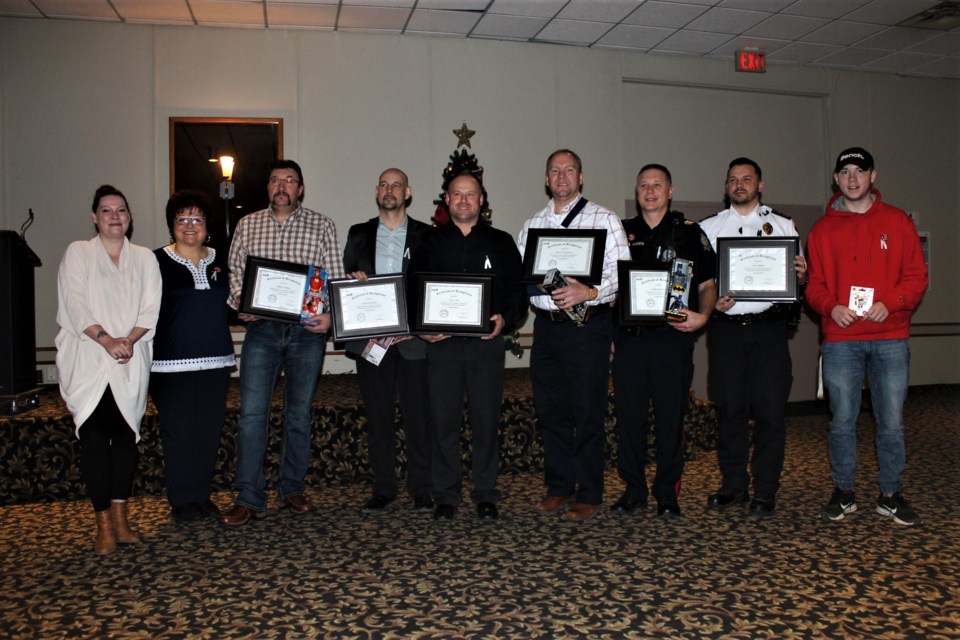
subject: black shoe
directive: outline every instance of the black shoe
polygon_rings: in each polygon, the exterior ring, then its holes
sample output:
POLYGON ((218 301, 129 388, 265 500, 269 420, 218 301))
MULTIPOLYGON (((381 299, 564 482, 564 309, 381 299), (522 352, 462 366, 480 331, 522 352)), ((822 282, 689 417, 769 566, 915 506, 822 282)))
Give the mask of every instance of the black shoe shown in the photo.
POLYGON ((748 508, 748 514, 755 517, 764 518, 773 515, 775 508, 775 498, 771 497, 759 497, 755 496, 751 501, 748 508))
POLYGON ((749 498, 748 493, 744 490, 732 490, 722 489, 707 498, 707 508, 713 510, 723 512, 730 508, 749 503, 749 498))
POLYGON ((190 523, 198 521, 204 518, 205 516, 199 505, 192 503, 171 508, 171 513, 174 520, 180 523, 190 523))
POLYGON ((645 509, 648 505, 647 499, 634 498, 625 494, 610 506, 609 510, 613 513, 619 515, 626 515, 638 509, 645 509))
POLYGON ((488 502, 482 502, 477 507, 477 512, 478 518, 481 523, 491 523, 495 521, 499 518, 499 513, 495 504, 488 502))
POLYGON ((208 498, 207 500, 197 503, 197 506, 205 517, 218 517, 220 514, 220 510, 214 502, 208 498))
POLYGON ((449 522, 454 519, 456 512, 456 508, 454 505, 444 504, 440 504, 436 506, 433 515, 433 521, 449 522))
POLYGON ((392 498, 380 495, 375 495, 362 506, 361 511, 364 513, 379 513, 384 511, 395 502, 395 498, 392 498))
POLYGON ((428 512, 433 510, 435 504, 431 496, 424 495, 414 497, 413 505, 412 507, 414 511, 421 512, 428 512))
POLYGON ((666 519, 673 519, 681 517, 681 511, 679 505, 675 502, 662 502, 658 504, 658 508, 657 513, 658 517, 666 519))

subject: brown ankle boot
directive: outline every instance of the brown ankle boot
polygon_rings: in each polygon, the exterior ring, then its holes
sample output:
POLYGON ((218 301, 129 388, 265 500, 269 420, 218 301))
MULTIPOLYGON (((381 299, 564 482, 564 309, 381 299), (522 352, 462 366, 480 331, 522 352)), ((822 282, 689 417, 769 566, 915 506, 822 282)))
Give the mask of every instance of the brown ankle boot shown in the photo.
POLYGON ((116 541, 123 544, 140 542, 140 538, 137 532, 130 527, 127 518, 127 501, 114 501, 111 505, 110 512, 116 536, 116 541))
POLYGON ((113 521, 111 517, 111 509, 95 512, 97 531, 94 537, 94 550, 97 555, 105 555, 113 551, 116 546, 116 537, 114 529, 113 521))

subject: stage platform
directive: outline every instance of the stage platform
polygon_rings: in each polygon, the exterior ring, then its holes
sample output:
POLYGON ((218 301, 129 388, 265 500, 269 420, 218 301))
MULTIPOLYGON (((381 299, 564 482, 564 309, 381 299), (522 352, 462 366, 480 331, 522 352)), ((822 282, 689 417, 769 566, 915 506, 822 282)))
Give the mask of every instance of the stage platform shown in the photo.
MULTIPOLYGON (((79 469, 79 444, 74 434, 74 424, 55 387, 45 387, 40 394, 38 407, 16 415, 0 417, 0 505, 80 499, 85 497, 79 469)), ((372 476, 366 459, 365 419, 355 374, 323 375, 314 400, 311 460, 306 482, 312 487, 369 482, 372 476)), ((537 429, 528 369, 507 369, 500 425, 501 446, 500 473, 517 473, 543 470, 543 453, 537 429)), ((141 427, 140 459, 134 487, 134 495, 163 495, 162 453, 155 407, 150 402, 141 427)), ((235 436, 240 404, 236 378, 232 380, 213 485, 216 490, 229 490, 233 479, 236 445, 235 436)), ((699 450, 712 450, 716 448, 717 424, 716 407, 691 395, 691 403, 685 422, 687 458, 699 450)), ((278 468, 283 410, 281 378, 274 393, 266 471, 268 487, 272 486, 278 468)), ((616 464, 616 421, 611 387, 606 416, 606 458, 609 467, 616 464)), ((467 415, 462 433, 464 468, 469 470, 469 419, 467 415)), ((402 472, 405 462, 401 459, 398 465, 402 472)))

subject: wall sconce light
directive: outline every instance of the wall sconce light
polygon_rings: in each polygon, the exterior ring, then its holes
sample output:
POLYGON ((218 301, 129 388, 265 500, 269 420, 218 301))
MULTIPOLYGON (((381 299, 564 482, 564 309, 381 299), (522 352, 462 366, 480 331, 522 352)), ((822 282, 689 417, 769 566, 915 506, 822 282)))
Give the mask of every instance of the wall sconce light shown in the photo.
POLYGON ((221 165, 222 176, 226 181, 230 181, 232 179, 232 175, 234 168, 234 157, 227 155, 218 157, 221 165))

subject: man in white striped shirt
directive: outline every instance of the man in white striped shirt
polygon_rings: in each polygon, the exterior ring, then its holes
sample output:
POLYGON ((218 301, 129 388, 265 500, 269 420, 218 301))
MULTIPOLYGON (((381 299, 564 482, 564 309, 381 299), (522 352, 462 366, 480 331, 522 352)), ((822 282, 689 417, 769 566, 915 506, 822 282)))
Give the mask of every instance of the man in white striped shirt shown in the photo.
POLYGON ((524 223, 519 240, 521 255, 525 252, 530 229, 601 229, 606 231, 601 277, 598 285, 592 287, 567 275, 568 285, 547 294, 532 289, 530 299, 535 314, 534 341, 531 356, 531 373, 536 410, 545 453, 546 496, 534 508, 539 511, 555 512, 574 502, 564 514, 564 518, 579 521, 590 519, 602 504, 604 463, 604 426, 609 388, 609 360, 613 329, 611 307, 617 292, 617 262, 631 257, 620 218, 610 210, 588 201, 580 194, 583 181, 582 162, 572 150, 562 149, 551 154, 547 160, 545 183, 552 197, 547 206, 524 223), (590 307, 590 315, 584 324, 573 323, 564 311, 582 303, 590 307))

